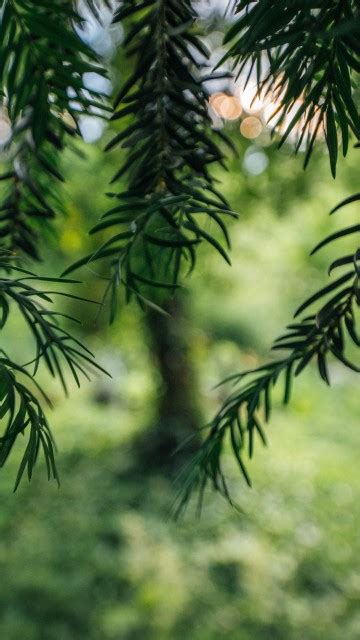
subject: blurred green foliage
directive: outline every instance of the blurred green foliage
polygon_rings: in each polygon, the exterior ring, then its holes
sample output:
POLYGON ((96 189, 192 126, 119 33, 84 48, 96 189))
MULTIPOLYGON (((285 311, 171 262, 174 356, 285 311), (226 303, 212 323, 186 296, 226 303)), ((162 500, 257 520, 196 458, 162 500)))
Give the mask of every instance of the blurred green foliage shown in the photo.
MULTIPOLYGON (((227 462, 232 491, 242 510, 236 513, 220 497, 208 494, 200 521, 192 509, 176 524, 169 517, 175 493, 171 482, 157 473, 142 479, 131 471, 133 437, 151 422, 162 388, 147 340, 142 317, 134 307, 122 309, 119 322, 111 328, 101 328, 106 319, 83 306, 76 309, 100 362, 113 373, 113 380, 98 378, 65 401, 57 385, 50 388, 55 408, 52 422, 57 443, 61 488, 46 483, 40 470, 31 484, 11 493, 17 465, 16 455, 0 478, 1 637, 7 640, 184 640, 280 640, 357 639, 360 635, 360 545, 357 533, 360 520, 358 393, 356 376, 336 364, 331 371, 333 390, 327 390, 313 370, 300 379, 290 408, 277 407, 269 432, 269 451, 259 449, 251 466, 254 489, 245 488, 230 456, 227 462)), ((248 143, 239 142, 239 157, 232 160, 231 173, 220 176, 231 204, 242 216, 232 227, 232 269, 225 265, 211 249, 201 249, 199 263, 186 296, 191 323, 192 355, 199 379, 199 398, 205 417, 210 417, 226 389, 211 389, 221 378, 241 368, 258 364, 266 357, 269 344, 289 320, 296 305, 326 279, 325 269, 331 250, 309 261, 308 254, 316 240, 337 227, 339 221, 326 215, 332 206, 356 187, 356 152, 343 161, 336 184, 329 176, 326 154, 319 148, 310 173, 303 174, 300 161, 285 148, 280 153, 264 146, 270 165, 260 176, 247 175, 241 167, 248 143)), ((92 246, 83 247, 83 230, 96 222, 103 210, 102 184, 111 173, 110 159, 105 159, 98 147, 84 147, 85 161, 69 155, 64 168, 69 178, 66 226, 59 220, 57 249, 49 251, 42 269, 55 272, 92 246)), ((20 325, 13 324, 4 348, 22 354, 28 343, 20 325)), ((102 281, 84 269, 82 293, 101 298, 102 281)), ((344 213, 350 223, 355 207, 344 213)))

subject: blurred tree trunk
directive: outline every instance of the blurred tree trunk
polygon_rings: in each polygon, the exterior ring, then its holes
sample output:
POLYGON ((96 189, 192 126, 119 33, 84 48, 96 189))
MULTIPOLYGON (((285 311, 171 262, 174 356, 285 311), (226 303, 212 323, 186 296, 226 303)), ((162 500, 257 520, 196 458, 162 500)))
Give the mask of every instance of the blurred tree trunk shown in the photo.
POLYGON ((198 447, 200 441, 199 428, 201 424, 201 413, 199 409, 196 378, 192 361, 190 338, 186 310, 186 302, 182 296, 178 296, 161 305, 170 315, 166 316, 152 310, 148 311, 145 318, 146 326, 149 336, 150 347, 155 361, 154 364, 161 376, 156 416, 154 421, 136 443, 137 455, 140 456, 145 466, 165 471, 176 471, 198 447), (183 445, 179 451, 175 452, 179 445, 183 445))

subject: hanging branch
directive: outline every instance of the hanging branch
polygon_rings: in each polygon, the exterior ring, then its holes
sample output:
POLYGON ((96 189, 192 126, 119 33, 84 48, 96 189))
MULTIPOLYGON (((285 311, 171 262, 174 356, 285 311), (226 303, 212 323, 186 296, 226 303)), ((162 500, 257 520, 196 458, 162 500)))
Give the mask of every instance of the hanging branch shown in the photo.
MULTIPOLYGON (((356 326, 356 313, 360 305, 360 245, 355 245, 353 252, 342 256, 333 261, 329 268, 329 274, 346 268, 345 272, 305 301, 296 311, 295 319, 325 297, 326 301, 316 312, 288 325, 287 331, 277 339, 272 347, 273 351, 289 352, 280 360, 272 361, 255 369, 236 374, 225 380, 235 385, 235 390, 227 399, 209 426, 207 435, 200 450, 183 475, 178 508, 179 514, 185 506, 194 490, 199 489, 201 502, 206 485, 210 481, 215 489, 231 501, 222 464, 222 456, 225 442, 229 442, 242 474, 247 484, 251 484, 244 460, 244 456, 252 457, 256 438, 266 445, 264 426, 270 419, 272 406, 272 391, 282 378, 284 386, 283 404, 289 403, 294 380, 311 362, 316 361, 320 376, 326 384, 331 385, 328 364, 330 355, 355 372, 360 373, 360 364, 356 364, 347 354, 348 342, 360 348, 360 338, 356 326)), ((311 255, 336 240, 360 233, 360 225, 356 224, 331 234, 315 247, 311 255)), ((335 212, 347 204, 360 200, 360 194, 355 194, 339 204, 331 213, 335 212)))
MULTIPOLYGON (((6 427, 4 433, 0 438, 0 467, 3 467, 7 460, 19 435, 24 433, 26 429, 29 434, 28 442, 20 464, 15 484, 16 491, 26 469, 29 481, 32 476, 34 467, 38 458, 39 452, 42 448, 46 464, 48 479, 52 478, 59 482, 54 456, 54 442, 46 418, 39 400, 31 389, 33 382, 27 371, 10 360, 5 355, 0 357, 0 410, 2 420, 6 420, 6 427), (17 379, 19 374, 28 382, 30 386, 26 386, 17 379)), ((41 394, 42 390, 36 385, 36 389, 41 394)))
MULTIPOLYGON (((110 262, 111 273, 108 290, 111 295, 111 319, 115 317, 118 285, 125 286, 128 301, 133 295, 142 306, 149 302, 144 294, 155 289, 172 290, 178 286, 180 272, 184 263, 192 270, 196 260, 196 247, 203 240, 209 241, 229 263, 228 254, 208 226, 212 220, 223 236, 228 248, 230 244, 225 224, 226 217, 235 216, 222 195, 216 190, 215 181, 210 172, 210 165, 214 163, 224 164, 223 152, 211 137, 207 101, 207 93, 204 86, 204 73, 208 53, 193 27, 196 14, 189 0, 150 0, 143 1, 125 0, 115 14, 114 23, 124 21, 128 31, 124 43, 127 57, 133 61, 132 71, 115 100, 113 121, 124 124, 107 146, 107 150, 120 147, 128 150, 126 157, 113 179, 113 184, 126 180, 128 186, 108 195, 114 200, 114 205, 90 233, 96 233, 108 230, 112 233, 95 253, 80 260, 65 272, 65 274, 90 262, 106 259, 110 262)), ((229 142, 222 133, 218 132, 224 141, 229 142)))
POLYGON ((9 139, 5 145, 5 160, 7 167, 1 178, 5 188, 1 204, 0 233, 2 248, 27 255, 38 260, 37 229, 44 230, 44 224, 54 216, 54 210, 61 210, 60 199, 57 195, 56 183, 63 180, 59 167, 59 152, 63 149, 67 137, 79 133, 78 115, 94 113, 94 108, 101 116, 106 108, 100 91, 86 89, 83 78, 85 73, 94 72, 104 75, 106 71, 101 68, 94 53, 79 37, 82 19, 68 0, 54 0, 51 7, 47 1, 4 0, 1 4, 0 73, 0 85, 3 106, 0 115, 2 124, 9 127, 9 139))
POLYGON ((251 0, 239 0, 236 9, 238 17, 226 34, 225 43, 229 46, 224 59, 231 59, 239 74, 248 67, 248 79, 253 71, 256 76, 260 94, 267 97, 274 105, 274 112, 270 120, 281 133, 280 146, 297 127, 299 131, 296 150, 306 144, 305 166, 307 165, 319 132, 325 131, 332 173, 335 178, 338 150, 338 134, 342 140, 343 155, 347 154, 350 131, 359 139, 360 133, 360 116, 354 93, 356 77, 360 70, 360 8, 357 0, 330 0, 326 2, 295 2, 291 0, 262 0, 258 3, 251 0))
MULTIPOLYGON (((4 0, 0 3, 1 19, 0 56, 0 115, 2 142, 4 149, 5 172, 0 176, 2 190, 0 204, 0 273, 7 275, 0 278, 0 329, 4 329, 11 308, 15 306, 25 321, 35 342, 36 352, 31 362, 20 365, 13 362, 2 350, 0 360, 0 418, 5 426, 0 442, 0 466, 4 465, 20 433, 30 435, 20 466, 16 482, 17 487, 26 468, 30 480, 39 450, 43 450, 49 478, 57 479, 52 438, 40 400, 48 400, 34 379, 40 363, 44 362, 50 374, 58 377, 66 393, 65 366, 79 387, 81 375, 88 378, 91 370, 104 370, 95 363, 92 353, 60 325, 63 315, 44 306, 53 304, 52 294, 76 297, 70 294, 46 290, 46 283, 59 283, 59 279, 41 277, 21 267, 20 258, 39 259, 38 232, 44 233, 46 223, 62 207, 56 184, 63 180, 59 168, 59 154, 69 137, 79 132, 78 117, 85 113, 104 113, 101 93, 85 88, 83 77, 88 72, 104 73, 91 50, 80 38, 81 18, 68 0, 39 0, 32 2, 21 0, 4 0), (33 372, 29 374, 29 365, 33 365, 33 372)), ((61 281, 70 284, 75 281, 61 281)))
MULTIPOLYGON (((0 330, 3 329, 9 318, 11 306, 16 306, 27 326, 35 342, 36 352, 30 362, 19 365, 15 363, 2 351, 0 358, 0 417, 6 424, 4 433, 0 440, 0 466, 3 466, 19 434, 29 433, 28 444, 19 471, 16 483, 17 487, 26 465, 28 470, 29 480, 36 462, 40 444, 43 450, 49 474, 57 480, 51 433, 38 396, 50 404, 44 392, 34 380, 40 361, 44 362, 51 376, 58 378, 67 394, 64 366, 68 369, 79 388, 82 375, 88 380, 91 372, 96 370, 106 373, 99 364, 95 362, 93 354, 79 341, 59 324, 63 318, 76 322, 75 318, 47 308, 43 304, 52 305, 54 295, 65 295, 69 298, 83 299, 76 296, 46 289, 44 285, 63 283, 60 279, 42 277, 0 258, 0 269, 5 272, 11 272, 12 277, 0 277, 0 330), (30 365, 34 366, 31 374, 28 369, 30 365)), ((69 280, 64 282, 70 285, 76 281, 69 280)))
MULTIPOLYGON (((356 82, 360 67, 360 18, 359 3, 354 0, 346 0, 317 3, 291 2, 287 0, 264 0, 258 2, 239 0, 236 10, 238 17, 225 36, 225 43, 232 44, 223 59, 232 59, 238 75, 247 71, 245 86, 254 72, 259 94, 274 106, 275 129, 282 129, 281 145, 294 130, 298 133, 296 152, 305 142, 307 149, 304 160, 306 167, 321 127, 325 133, 332 173, 335 178, 338 148, 338 126, 342 138, 343 154, 347 154, 350 130, 359 139, 360 117, 354 96, 357 86, 356 82)), ((328 359, 331 355, 353 370, 360 370, 345 354, 347 342, 352 341, 356 346, 360 344, 355 325, 355 311, 360 303, 359 283, 360 265, 360 251, 358 246, 351 255, 343 256, 331 264, 330 271, 348 266, 349 270, 309 299, 297 310, 296 317, 325 296, 331 296, 317 313, 307 316, 288 326, 288 331, 275 342, 273 349, 287 351, 289 355, 278 361, 272 361, 258 368, 232 376, 236 389, 226 400, 210 425, 202 447, 188 468, 184 471, 178 504, 178 514, 185 507, 194 489, 198 488, 201 502, 208 481, 231 501, 222 465, 222 454, 225 440, 229 440, 232 450, 247 484, 251 483, 244 462, 244 451, 252 456, 256 436, 266 443, 263 424, 270 419, 273 388, 283 375, 285 385, 284 402, 289 402, 293 379, 297 376, 316 358, 321 379, 329 385, 328 359)), ((318 245, 313 253, 334 240, 360 231, 358 224, 330 236, 318 245)), ((340 204, 334 211, 349 203, 360 199, 358 193, 340 204)))

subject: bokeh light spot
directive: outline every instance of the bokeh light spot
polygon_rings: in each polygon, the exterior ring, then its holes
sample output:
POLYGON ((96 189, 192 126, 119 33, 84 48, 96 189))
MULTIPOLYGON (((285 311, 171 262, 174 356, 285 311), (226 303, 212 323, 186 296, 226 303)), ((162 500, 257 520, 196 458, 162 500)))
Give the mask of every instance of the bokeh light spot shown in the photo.
POLYGON ((254 146, 252 146, 246 151, 243 162, 243 167, 246 172, 247 173, 254 176, 257 176, 261 174, 267 169, 269 162, 268 156, 266 154, 263 150, 254 146))
POLYGON ((242 108, 239 99, 235 96, 228 95, 224 93, 220 92, 213 94, 210 99, 209 103, 212 109, 216 115, 224 119, 229 120, 234 120, 239 118, 242 112, 242 108))
POLYGON ((254 139, 258 137, 261 133, 263 128, 261 121, 257 117, 253 116, 248 116, 241 122, 240 129, 241 134, 246 138, 250 139, 254 139))

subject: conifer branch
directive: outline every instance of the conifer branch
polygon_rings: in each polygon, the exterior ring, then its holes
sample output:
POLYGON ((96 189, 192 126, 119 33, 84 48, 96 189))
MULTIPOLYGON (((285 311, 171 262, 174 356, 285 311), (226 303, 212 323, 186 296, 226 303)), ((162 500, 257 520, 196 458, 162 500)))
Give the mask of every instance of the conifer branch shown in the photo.
POLYGON ((54 0, 52 7, 46 0, 29 2, 22 0, 3 0, 1 4, 0 73, 0 83, 2 100, 2 118, 9 118, 9 139, 5 145, 5 155, 6 168, 2 176, 6 189, 1 205, 1 240, 3 249, 26 254, 32 258, 39 258, 37 243, 37 228, 53 217, 56 209, 61 209, 56 184, 62 177, 59 167, 59 154, 66 143, 66 138, 80 132, 78 121, 80 115, 92 113, 95 107, 102 114, 106 108, 100 91, 86 89, 83 79, 85 73, 94 72, 104 75, 105 71, 99 64, 95 55, 79 36, 82 18, 68 0, 54 0))
POLYGON ((189 0, 149 0, 144 1, 125 0, 115 14, 114 22, 124 21, 128 30, 124 44, 127 57, 134 62, 132 71, 115 99, 113 121, 125 123, 107 146, 107 150, 118 148, 128 149, 126 158, 113 178, 113 185, 125 179, 128 186, 108 195, 114 200, 114 205, 94 228, 91 233, 109 231, 107 239, 92 256, 87 256, 68 269, 65 274, 94 260, 107 259, 110 263, 111 320, 115 317, 117 296, 119 284, 125 287, 128 300, 134 296, 141 305, 149 303, 146 296, 148 291, 153 295, 155 289, 172 290, 178 286, 183 265, 187 264, 191 272, 196 260, 196 247, 203 239, 212 244, 228 262, 228 254, 207 224, 211 221, 219 229, 229 247, 229 239, 225 222, 227 216, 235 216, 224 197, 217 190, 209 168, 212 163, 224 164, 224 153, 211 136, 206 91, 201 76, 205 67, 208 54, 194 27, 196 14, 189 0))
MULTIPOLYGON (((353 371, 359 373, 360 367, 347 353, 350 342, 360 348, 360 337, 356 325, 356 318, 360 303, 360 247, 357 242, 352 253, 341 256, 330 264, 329 273, 346 268, 345 272, 305 301, 296 311, 295 318, 322 299, 327 299, 316 312, 288 325, 286 332, 274 341, 273 351, 289 352, 280 360, 274 360, 257 368, 236 374, 225 380, 224 383, 232 382, 236 388, 227 398, 207 429, 207 434, 200 450, 181 477, 181 487, 177 510, 177 515, 185 508, 194 490, 199 490, 201 503, 208 482, 232 503, 223 467, 224 446, 229 443, 246 483, 251 484, 244 457, 252 458, 256 438, 266 445, 265 425, 271 418, 273 388, 283 379, 284 389, 283 403, 287 404, 290 399, 293 382, 310 363, 316 361, 320 377, 329 386, 330 378, 328 363, 331 356, 353 371)), ((315 247, 312 254, 333 242, 347 236, 357 236, 360 232, 360 225, 356 224, 330 235, 315 247)), ((339 204, 331 213, 351 203, 360 201, 360 194, 355 194, 339 204)))
POLYGON ((228 47, 224 59, 231 59, 238 74, 247 68, 248 78, 253 72, 256 76, 260 94, 276 105, 270 121, 281 134, 280 146, 294 130, 298 130, 296 150, 306 145, 305 166, 307 166, 319 132, 324 130, 333 176, 335 177, 338 152, 338 136, 342 141, 343 155, 347 153, 351 132, 358 140, 360 136, 360 114, 355 94, 360 68, 360 8, 357 0, 331 0, 324 2, 296 2, 289 0, 262 0, 258 3, 251 0, 239 0, 236 7, 237 18, 226 34, 225 43, 228 47))
MULTIPOLYGON (((52 294, 74 296, 46 290, 46 283, 58 283, 59 279, 40 277, 21 266, 21 258, 39 259, 38 230, 44 234, 46 224, 62 206, 57 184, 63 180, 59 167, 59 156, 69 137, 79 133, 78 116, 88 113, 105 113, 101 92, 87 89, 84 84, 84 74, 90 72, 105 74, 92 50, 80 39, 81 17, 68 0, 39 0, 32 2, 21 0, 3 0, 0 4, 0 118, 9 131, 8 139, 2 141, 5 169, 1 176, 0 225, 0 330, 7 324, 11 308, 16 307, 30 331, 36 347, 34 358, 28 363, 18 365, 5 354, 0 357, 0 417, 4 425, 4 433, 0 440, 0 466, 4 465, 20 433, 28 433, 29 437, 16 482, 17 487, 26 468, 30 480, 40 449, 43 450, 49 478, 57 478, 52 437, 41 403, 47 398, 34 379, 40 363, 44 362, 50 374, 58 378, 66 392, 65 367, 69 370, 79 387, 81 375, 88 378, 90 370, 102 370, 86 347, 61 326, 62 314, 49 308, 53 301, 52 294), (33 365, 33 372, 29 374, 29 365, 33 365)), ((61 281, 68 284, 74 281, 61 281)))

